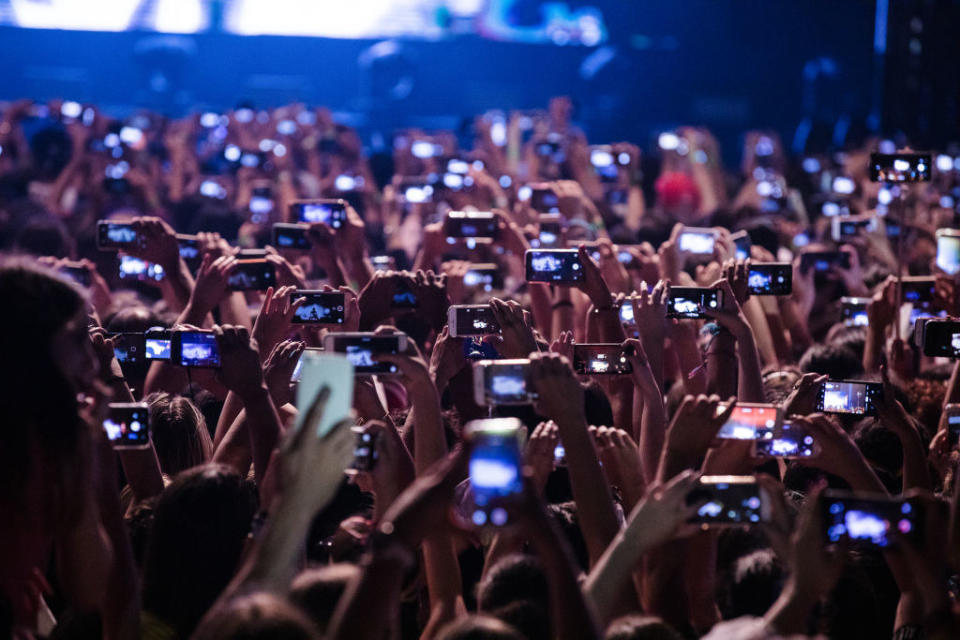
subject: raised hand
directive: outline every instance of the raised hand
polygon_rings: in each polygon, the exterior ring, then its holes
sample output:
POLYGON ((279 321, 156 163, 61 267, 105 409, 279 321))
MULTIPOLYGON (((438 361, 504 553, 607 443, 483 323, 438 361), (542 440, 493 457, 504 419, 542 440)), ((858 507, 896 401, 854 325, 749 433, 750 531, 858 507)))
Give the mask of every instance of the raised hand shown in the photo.
POLYGON ((248 398, 266 389, 256 344, 250 337, 247 328, 240 326, 223 325, 213 327, 220 353, 221 365, 217 375, 222 384, 241 398, 248 398))
POLYGON ((180 260, 179 247, 174 230, 162 219, 155 217, 137 217, 131 222, 140 239, 139 245, 129 250, 130 254, 160 265, 168 272, 175 270, 180 260))
POLYGON ((818 404, 820 388, 823 383, 828 380, 828 376, 814 373, 806 373, 796 382, 791 392, 783 403, 784 415, 797 415, 804 416, 815 412, 818 404))
POLYGON ((585 424, 584 393, 568 361, 564 357, 548 352, 531 354, 531 378, 536 393, 535 408, 539 414, 559 422, 577 421, 585 424))
POLYGON ((358 471, 358 479, 361 484, 368 483, 375 498, 377 514, 382 515, 394 500, 416 478, 412 457, 396 429, 380 421, 374 420, 366 423, 363 428, 373 437, 377 459, 376 463, 371 471, 358 471))
POLYGON ((594 261, 585 245, 581 244, 578 248, 578 252, 583 271, 583 279, 578 283, 578 288, 587 295, 595 308, 602 309, 610 308, 612 304, 612 296, 598 264, 594 261))
POLYGON ((526 358, 532 353, 539 351, 529 319, 529 314, 515 301, 504 301, 496 298, 490 300, 490 305, 501 331, 501 342, 499 350, 506 358, 526 358))
POLYGON ((551 421, 539 423, 528 439, 524 453, 524 464, 531 469, 531 479, 538 495, 542 495, 550 473, 554 470, 555 450, 559 442, 559 432, 555 423, 551 421))
POLYGON ((644 494, 646 484, 638 445, 626 431, 617 428, 600 426, 595 428, 592 427, 595 445, 609 483, 619 488, 626 502, 627 508, 631 508, 644 494))
POLYGON ((262 305, 253 328, 252 334, 263 354, 269 353, 284 337, 289 328, 293 317, 296 311, 304 302, 303 298, 290 300, 297 288, 293 286, 285 286, 274 290, 271 286, 265 293, 262 305))
POLYGON ((550 351, 564 357, 571 362, 573 361, 573 353, 575 341, 572 331, 561 331, 557 338, 550 343, 550 351))
POLYGON ((205 255, 198 271, 195 286, 191 296, 191 305, 197 314, 205 314, 218 305, 228 292, 228 279, 235 267, 237 261, 236 257, 223 255, 214 259, 211 255, 205 255))
POLYGON ((285 340, 275 346, 263 364, 264 380, 277 407, 293 402, 294 398, 291 385, 291 378, 305 347, 304 342, 285 340))
POLYGON ((653 340, 662 340, 667 333, 666 302, 669 295, 669 283, 663 280, 659 280, 651 292, 647 294, 647 282, 641 282, 641 291, 630 296, 628 302, 633 305, 635 322, 643 338, 653 340))
MULTIPOLYGON (((666 440, 665 455, 675 454, 680 457, 683 464, 688 464, 702 457, 715 441, 716 434, 729 417, 736 404, 735 398, 730 398, 726 406, 720 405, 720 398, 715 395, 709 397, 702 395, 696 397, 686 396, 675 414, 667 431, 666 440)), ((673 475, 672 470, 667 475, 673 475)))

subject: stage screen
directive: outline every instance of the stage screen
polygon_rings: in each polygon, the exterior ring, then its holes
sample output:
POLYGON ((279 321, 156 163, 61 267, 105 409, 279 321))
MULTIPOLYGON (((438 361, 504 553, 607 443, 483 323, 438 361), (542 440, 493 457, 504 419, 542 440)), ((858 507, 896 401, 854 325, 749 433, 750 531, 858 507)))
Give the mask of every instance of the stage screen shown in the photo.
POLYGON ((262 35, 365 39, 396 37, 436 40, 462 35, 475 35, 493 40, 539 44, 596 46, 608 37, 600 8, 579 2, 574 6, 562 1, 544 2, 533 0, 321 0, 0 0, 0 25, 30 28, 112 32, 137 31, 186 34, 217 31, 241 35, 262 35))

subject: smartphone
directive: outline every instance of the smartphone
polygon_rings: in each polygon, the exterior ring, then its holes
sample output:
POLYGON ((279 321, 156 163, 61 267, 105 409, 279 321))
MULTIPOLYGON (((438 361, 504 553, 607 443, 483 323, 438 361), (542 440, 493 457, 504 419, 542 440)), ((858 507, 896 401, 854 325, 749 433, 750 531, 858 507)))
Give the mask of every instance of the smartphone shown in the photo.
POLYGON ((313 324, 342 325, 345 318, 345 294, 341 292, 328 292, 313 290, 297 290, 292 297, 293 300, 304 298, 305 302, 297 308, 291 320, 292 324, 313 324))
POLYGON ((918 321, 916 331, 922 331, 922 340, 919 345, 922 349, 923 354, 932 357, 960 358, 960 320, 931 318, 918 321))
MULTIPOLYGON (((754 440, 766 433, 774 431, 780 424, 782 420, 782 409, 777 405, 762 403, 749 403, 741 402, 736 405, 725 423, 721 427, 716 436, 721 439, 754 440)), ((727 410, 722 406, 718 408, 718 413, 727 410)))
POLYGON ((351 469, 355 471, 371 471, 375 468, 378 458, 378 452, 377 448, 379 437, 379 433, 374 431, 370 431, 363 427, 358 426, 351 429, 355 435, 354 458, 351 469))
POLYGON ((149 405, 145 403, 109 403, 107 416, 103 421, 102 425, 113 448, 144 448, 150 445, 149 425, 149 405))
POLYGON ((820 498, 820 505, 827 543, 836 543, 845 537, 874 547, 883 548, 894 546, 894 540, 890 534, 894 530, 911 539, 918 540, 922 539, 921 533, 923 516, 920 504, 908 499, 860 494, 845 491, 829 490, 823 492, 820 498))
POLYGON ((285 223, 275 223, 272 227, 272 246, 279 249, 306 251, 311 249, 311 243, 307 235, 308 225, 300 223, 291 224, 285 223))
POLYGON ((450 337, 468 337, 498 334, 500 329, 495 316, 490 306, 486 304, 478 304, 474 305, 451 305, 448 310, 448 324, 450 337))
POLYGON ((324 351, 322 347, 318 348, 312 347, 306 347, 297 362, 291 375, 290 383, 299 382, 301 378, 305 356, 308 352, 319 353, 323 353, 324 351))
POLYGON ((877 227, 877 218, 873 216, 863 218, 843 217, 834 217, 831 222, 832 226, 832 237, 835 242, 846 242, 854 239, 867 232, 875 231, 877 227))
POLYGON ((199 240, 196 235, 176 234, 176 239, 178 244, 180 257, 189 264, 199 265, 202 257, 199 240))
POLYGON ((535 211, 542 213, 559 213, 559 198, 553 188, 548 186, 531 186, 530 197, 530 207, 535 211))
POLYGON ((276 285, 276 276, 274 264, 262 258, 238 260, 232 272, 228 277, 228 287, 232 290, 237 291, 252 290, 263 291, 268 288, 276 285))
POLYGON ((86 268, 78 266, 72 266, 67 265, 60 267, 59 272, 78 285, 85 288, 91 287, 91 277, 90 273, 86 268))
POLYGON ((750 263, 748 278, 748 287, 751 295, 786 296, 792 294, 792 278, 793 268, 790 262, 778 263, 750 263))
POLYGON ((960 230, 952 229, 938 229, 936 233, 937 252, 936 257, 936 265, 940 270, 949 275, 955 275, 960 273, 960 230))
POLYGON ((544 214, 539 217, 539 229, 537 241, 540 248, 555 248, 559 246, 563 235, 564 223, 563 217, 559 214, 544 214))
POLYGON ((379 255, 371 257, 371 263, 376 271, 389 271, 396 270, 396 261, 394 257, 389 255, 379 255))
POLYGON ((714 229, 706 228, 702 228, 684 227, 678 238, 678 248, 680 252, 690 255, 699 256, 712 256, 714 252, 717 233, 714 229))
POLYGON ((829 380, 822 383, 819 393, 817 411, 840 414, 868 416, 875 416, 877 411, 875 402, 882 397, 882 383, 850 380, 829 380))
POLYGON ((494 263, 475 263, 470 265, 469 269, 464 275, 463 282, 465 286, 482 288, 486 293, 497 289, 502 289, 504 285, 503 278, 498 265, 494 263))
POLYGON ((577 249, 532 249, 525 252, 526 281, 530 282, 544 282, 561 285, 579 283, 583 278, 583 270, 577 249))
POLYGON ((470 444, 469 475, 471 504, 469 518, 476 527, 503 527, 509 523, 509 515, 505 506, 523 493, 522 458, 524 432, 522 424, 517 418, 493 418, 469 421, 465 427, 465 438, 470 444))
POLYGON ((416 295, 406 280, 397 280, 397 281, 391 297, 391 308, 396 309, 417 309, 418 303, 416 295))
POLYGON ((841 313, 844 326, 868 326, 867 306, 871 302, 871 298, 855 297, 841 297, 841 313))
POLYGON ((895 153, 891 154, 871 153, 870 160, 870 179, 874 182, 913 182, 930 181, 932 164, 930 153, 895 153))
POLYGON ((817 272, 829 272, 834 265, 844 269, 850 269, 849 253, 841 251, 810 251, 801 253, 800 270, 805 273, 812 268, 817 272))
POLYGON ((467 238, 491 242, 499 236, 498 218, 490 211, 467 212, 463 211, 449 211, 444 221, 444 230, 447 241, 451 243, 458 239, 467 238))
POLYGON ((621 322, 624 326, 631 327, 636 327, 635 312, 632 302, 627 298, 619 307, 619 311, 618 311, 621 322))
POLYGON ((403 185, 403 198, 405 202, 413 204, 423 204, 433 202, 434 186, 427 181, 403 185))
POLYGON ((171 358, 171 331, 164 328, 150 328, 144 334, 144 355, 146 360, 162 360, 169 361, 171 358))
POLYGON ((137 247, 139 243, 139 236, 131 223, 100 220, 97 224, 97 249, 104 251, 127 249, 137 247))
POLYGON ((722 308, 722 292, 718 289, 694 287, 670 287, 668 296, 666 316, 670 318, 701 319, 707 317, 706 310, 716 310, 722 308))
POLYGON ((324 341, 324 350, 331 353, 345 354, 347 359, 353 367, 355 375, 384 375, 397 373, 397 366, 391 363, 381 363, 376 361, 376 356, 382 354, 396 354, 406 352, 407 344, 407 337, 404 333, 388 334, 375 334, 371 332, 359 332, 355 333, 332 333, 325 336, 324 341))
POLYGON ((324 436, 337 424, 345 419, 350 419, 354 393, 354 370, 348 359, 340 355, 318 352, 314 350, 305 350, 301 357, 301 372, 296 394, 296 406, 298 410, 296 429, 301 429, 305 418, 321 390, 325 387, 330 391, 317 427, 317 436, 324 436))
POLYGON ((901 285, 901 301, 905 303, 911 303, 914 309, 927 309, 932 308, 936 298, 936 278, 932 276, 908 276, 902 278, 901 285))
POLYGON ((531 404, 535 395, 530 379, 530 359, 504 359, 502 360, 480 360, 473 363, 474 399, 479 406, 517 405, 531 404))
POLYGON ((164 279, 165 273, 163 269, 160 265, 142 260, 133 256, 125 255, 121 255, 120 258, 118 275, 121 280, 126 280, 147 281, 151 280, 159 282, 164 279))
POLYGON ((171 363, 177 366, 199 368, 220 368, 220 363, 219 345, 212 331, 200 330, 195 331, 175 330, 171 332, 170 357, 171 363))
POLYGON ((821 205, 821 214, 826 217, 844 217, 851 215, 848 202, 837 200, 826 200, 821 205))
POLYGON ((734 242, 736 257, 737 260, 744 260, 749 259, 751 255, 752 243, 750 236, 744 229, 735 233, 731 234, 730 238, 734 242))
POLYGON ((767 457, 787 459, 802 459, 812 457, 817 451, 815 439, 811 433, 800 423, 787 421, 782 423, 779 429, 766 430, 758 434, 758 438, 754 440, 754 456, 759 457, 767 457))
POLYGON ((951 449, 956 448, 960 443, 960 404, 951 403, 944 407, 944 413, 947 425, 948 435, 948 439, 951 449))
POLYGON ((692 523, 698 523, 705 527, 749 525, 769 521, 771 512, 770 498, 752 476, 702 476, 697 485, 687 497, 688 504, 707 500, 688 521, 692 523))
POLYGON ((145 337, 143 333, 137 332, 112 333, 109 337, 113 339, 114 347, 114 354, 118 362, 122 364, 134 364, 142 362, 146 358, 145 337))
POLYGON ((619 375, 633 373, 632 365, 626 357, 621 344, 615 343, 583 343, 574 345, 573 358, 573 366, 576 373, 583 375, 619 375))
POLYGON ((323 223, 334 229, 339 229, 346 220, 346 201, 341 199, 318 199, 314 200, 304 200, 296 201, 290 204, 290 219, 305 223, 323 223))

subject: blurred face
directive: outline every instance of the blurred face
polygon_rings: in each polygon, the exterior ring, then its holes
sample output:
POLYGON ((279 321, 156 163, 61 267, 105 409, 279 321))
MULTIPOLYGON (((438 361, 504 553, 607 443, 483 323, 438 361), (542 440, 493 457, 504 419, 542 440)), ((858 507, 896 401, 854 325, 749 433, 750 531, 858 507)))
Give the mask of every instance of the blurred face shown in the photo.
POLYGON ((82 310, 56 334, 51 342, 51 358, 57 365, 61 373, 71 384, 76 391, 80 392, 89 389, 98 372, 98 365, 88 333, 86 316, 82 310))

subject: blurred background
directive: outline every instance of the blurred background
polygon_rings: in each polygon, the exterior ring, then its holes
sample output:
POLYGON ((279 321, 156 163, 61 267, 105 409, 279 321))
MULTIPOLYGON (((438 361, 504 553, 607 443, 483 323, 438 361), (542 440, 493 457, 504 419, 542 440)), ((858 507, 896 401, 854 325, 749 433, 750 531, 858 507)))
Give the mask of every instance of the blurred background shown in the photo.
POLYGON ((960 2, 943 0, 493 0, 0 0, 0 62, 5 69, 0 98, 66 99, 94 103, 116 117, 144 107, 175 116, 198 110, 224 110, 245 103, 264 108, 294 101, 330 107, 340 121, 355 127, 369 140, 398 127, 463 130, 474 116, 492 109, 543 109, 551 95, 570 95, 575 119, 592 140, 648 141, 657 132, 688 123, 711 128, 725 148, 735 152, 740 134, 748 128, 775 129, 795 152, 842 147, 871 133, 906 133, 916 145, 957 139, 960 2))

